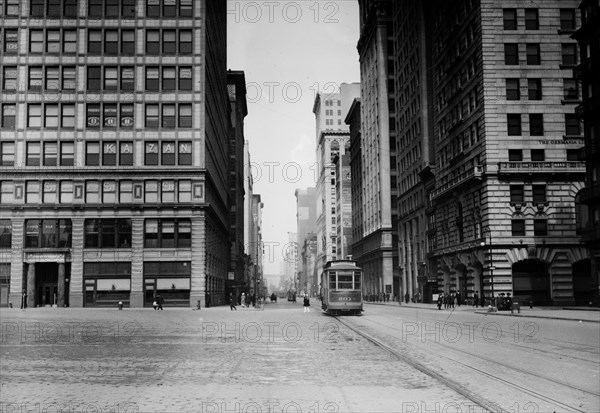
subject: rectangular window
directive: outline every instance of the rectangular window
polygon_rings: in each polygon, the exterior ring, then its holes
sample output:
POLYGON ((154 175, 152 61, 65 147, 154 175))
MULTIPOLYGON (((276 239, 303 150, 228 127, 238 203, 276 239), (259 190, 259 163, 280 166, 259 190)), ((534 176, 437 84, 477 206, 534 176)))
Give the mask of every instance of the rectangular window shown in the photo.
POLYGON ((176 30, 162 30, 162 54, 175 54, 177 50, 176 49, 176 30))
POLYGON ((512 236, 525 236, 526 232, 525 231, 525 220, 520 219, 516 219, 511 221, 512 236))
POLYGON ((118 40, 118 30, 105 30, 104 35, 104 52, 107 54, 112 54, 114 55, 119 53, 118 40))
POLYGON ((44 49, 44 39, 43 30, 37 30, 31 29, 30 32, 29 49, 30 53, 43 53, 44 49))
POLYGON ((523 157, 522 150, 520 149, 509 149, 508 151, 509 161, 512 162, 519 162, 523 161, 523 157))
POLYGON ((4 66, 2 72, 2 91, 17 91, 17 66, 4 66))
POLYGON ((26 147, 26 166, 40 166, 40 150, 41 152, 40 142, 27 142, 26 147))
POLYGON ((149 181, 145 181, 145 202, 157 202, 159 201, 158 194, 158 181, 154 180, 147 180, 149 181))
POLYGON ((164 165, 175 165, 176 147, 176 146, 175 142, 162 142, 162 155, 161 164, 164 165))
POLYGON ((136 0, 122 0, 121 15, 124 18, 132 18, 136 16, 136 0))
POLYGON ((40 203, 40 182, 38 181, 27 181, 26 184, 26 203, 40 203))
POLYGON ((60 90, 60 67, 46 67, 45 76, 45 90, 60 90))
POLYGON ((18 29, 4 29, 4 52, 8 54, 14 54, 18 52, 18 29))
POLYGON ((177 1, 175 0, 163 0, 164 4, 163 5, 163 17, 177 17, 177 10, 176 5, 177 1))
POLYGON ((547 219, 535 219, 534 222, 534 235, 537 236, 548 236, 547 219))
POLYGON ((0 127, 5 128, 15 128, 16 124, 16 104, 3 104, 2 109, 0 121, 0 127))
POLYGON ((119 83, 118 80, 118 67, 104 67, 104 90, 118 90, 119 83))
POLYGON ((133 142, 130 141, 126 142, 119 142, 119 165, 126 166, 133 166, 133 142))
POLYGON ((86 147, 86 166, 100 166, 100 146, 99 142, 87 142, 86 147))
POLYGON ((191 202, 192 200, 192 189, 191 180, 182 180, 178 181, 178 201, 181 202, 191 202))
POLYGON ((61 142, 60 153, 60 166, 74 166, 74 142, 61 142))
POLYGON ((526 30, 538 30, 539 28, 539 16, 538 9, 525 9, 525 26, 526 30))
POLYGON ((11 181, 4 181, 0 182, 0 204, 9 204, 13 203, 14 199, 14 183, 11 181))
POLYGON ((106 166, 113 166, 117 165, 117 146, 116 142, 103 142, 102 164, 106 166))
POLYGON ((506 96, 507 100, 520 100, 520 83, 519 79, 506 79, 506 96))
POLYGON ((104 103, 103 110, 103 124, 104 128, 116 128, 118 124, 117 119, 117 103, 104 103))
POLYGON ((59 124, 59 108, 58 104, 46 104, 44 108, 44 127, 49 128, 58 128, 59 124))
MULTIPOLYGON (((31 0, 30 5, 30 16, 33 17, 44 17, 45 13, 45 0, 31 0)), ((1 1, 0 4, 1 6, 1 1)))
POLYGON ((88 54, 102 54, 102 30, 88 30, 88 54))
POLYGON ((148 91, 159 91, 159 67, 146 67, 146 71, 145 88, 148 91))
POLYGON ((102 17, 103 15, 103 0, 88 0, 88 16, 91 17, 102 17))
POLYGON ((192 35, 192 30, 179 30, 179 54, 192 54, 193 50, 192 35))
POLYGON ((27 126, 31 128, 40 128, 42 125, 42 109, 41 104, 28 104, 28 121, 27 126))
POLYGON ((541 162, 545 161, 545 150, 543 149, 532 149, 531 152, 531 161, 534 162, 541 162))
POLYGON ((508 135, 511 136, 519 136, 522 134, 521 127, 521 114, 507 114, 507 123, 508 135))
POLYGON ((526 43, 527 63, 529 65, 540 65, 541 63, 540 50, 540 44, 529 43, 527 45, 526 43))
POLYGON ((0 142, 0 166, 14 166, 15 158, 15 142, 0 142))
POLYGON ((522 185, 510 185, 510 202, 513 203, 523 203, 524 201, 524 186, 522 185))
POLYGON ((541 100, 542 98, 542 86, 541 79, 528 79, 528 99, 531 100, 541 100))
POLYGON ((46 53, 61 53, 61 43, 60 30, 54 30, 46 29, 46 53))
POLYGON ((178 126, 181 128, 191 128, 192 126, 192 104, 179 104, 179 113, 178 126))
POLYGON ((74 188, 73 181, 61 181, 60 184, 60 197, 59 202, 62 203, 67 204, 71 204, 73 201, 73 192, 74 188))
POLYGON ((124 91, 133 91, 135 88, 135 71, 134 67, 121 67, 121 80, 120 89, 124 91))
POLYGON ((161 183, 161 196, 162 202, 175 202, 175 181, 171 180, 163 180, 161 183))
POLYGON ((160 17, 161 12, 160 7, 160 0, 146 0, 146 16, 149 17, 160 17))
POLYGON ((148 166, 149 165, 159 165, 158 142, 146 142, 145 145, 145 155, 144 164, 148 166))
POLYGON ((91 66, 87 68, 87 90, 97 91, 101 89, 101 66, 91 66))
POLYGON ((75 128, 75 104, 61 104, 61 128, 75 128))
POLYGON ((99 128, 101 123, 100 120, 100 104, 87 104, 86 115, 86 120, 87 128, 99 128))
POLYGON ((132 128, 134 125, 134 104, 120 104, 120 126, 123 128, 132 128))
POLYGON ((176 126, 175 119, 175 105, 173 104, 163 104, 162 107, 162 122, 161 124, 163 128, 173 128, 176 126))
POLYGON ((64 0, 64 13, 63 13, 65 17, 74 18, 78 17, 78 4, 77 0, 64 0))
POLYGON ((57 142, 44 142, 43 147, 44 147, 43 152, 43 166, 57 166, 58 160, 58 149, 57 142))
POLYGON ((179 12, 179 16, 182 17, 193 17, 193 11, 192 4, 193 0, 180 0, 179 12))
POLYGON ((86 190, 85 199, 86 203, 99 203, 100 201, 100 185, 99 181, 86 181, 86 190))
POLYGON ((105 203, 116 203, 116 181, 104 181, 102 184, 102 202, 105 203))
POLYGON ((183 141, 178 143, 178 165, 192 165, 192 141, 183 142, 183 141))
POLYGON ((566 135, 571 136, 577 136, 581 135, 581 125, 580 121, 577 116, 578 115, 572 114, 565 114, 565 121, 566 135))
POLYGON ((563 89, 564 99, 567 100, 578 100, 579 98, 579 94, 578 83, 576 79, 563 79, 563 89))
POLYGON ((162 91, 170 91, 175 90, 176 86, 176 67, 163 67, 162 80, 162 91))
POLYGON ((58 200, 57 191, 58 193, 58 186, 56 181, 44 181, 43 184, 42 203, 56 203, 58 200))
POLYGON ((105 0, 105 16, 114 18, 118 17, 120 13, 119 2, 121 0, 105 0))
POLYGON ((160 54, 160 30, 146 30, 146 54, 160 54))
POLYGON ((144 248, 159 248, 158 239, 158 219, 145 219, 144 243, 144 248))
POLYGON ((134 55, 135 53, 135 30, 122 30, 121 35, 121 54, 134 55))
POLYGON ((146 104, 145 125, 146 128, 159 128, 159 104, 146 104))
POLYGON ((192 67, 179 67, 179 82, 178 89, 181 90, 189 90, 191 91, 193 86, 192 81, 192 67))
POLYGON ((28 82, 28 90, 43 90, 43 67, 37 67, 33 66, 29 67, 28 82))
POLYGON ((560 30, 572 31, 576 29, 576 9, 560 9, 560 30))
POLYGON ((567 157, 567 161, 572 162, 579 161, 579 150, 575 149, 567 149, 566 151, 567 157))
POLYGON ((567 44, 562 44, 562 64, 568 66, 573 66, 577 65, 578 60, 577 55, 577 43, 569 43, 567 44))
POLYGON ((132 181, 125 181, 121 180, 119 184, 119 202, 122 203, 132 203, 133 201, 133 185, 132 181))
POLYGON ((504 44, 505 64, 508 65, 518 65, 519 63, 518 48, 518 44, 514 43, 516 44, 504 44))
POLYGON ((529 114, 530 132, 530 136, 544 136, 543 114, 529 114))
POLYGON ((76 90, 77 86, 76 73, 76 67, 62 67, 62 90, 76 90))
POLYGON ((542 204, 546 203, 547 198, 546 197, 546 185, 532 185, 532 193, 533 197, 532 199, 534 204, 542 204))
POLYGON ((503 24, 504 30, 517 30, 517 13, 516 9, 503 9, 503 24))
POLYGON ((77 32, 74 30, 63 30, 63 53, 68 54, 73 54, 77 52, 77 32))

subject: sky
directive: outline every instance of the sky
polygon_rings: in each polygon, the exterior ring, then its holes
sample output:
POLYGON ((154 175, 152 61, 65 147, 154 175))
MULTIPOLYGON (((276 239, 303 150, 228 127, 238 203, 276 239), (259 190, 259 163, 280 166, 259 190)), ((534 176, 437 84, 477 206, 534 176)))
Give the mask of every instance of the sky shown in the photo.
POLYGON ((359 61, 356 47, 359 35, 358 0, 331 1, 313 0, 287 1, 228 1, 228 69, 245 71, 248 109, 244 132, 250 148, 251 168, 254 179, 254 193, 259 193, 264 204, 262 221, 263 241, 271 247, 265 248, 264 274, 281 274, 284 253, 288 243, 288 232, 296 232, 296 220, 295 189, 316 186, 315 168, 316 134, 315 118, 312 109, 317 91, 329 93, 336 91, 340 84, 360 81, 359 61))

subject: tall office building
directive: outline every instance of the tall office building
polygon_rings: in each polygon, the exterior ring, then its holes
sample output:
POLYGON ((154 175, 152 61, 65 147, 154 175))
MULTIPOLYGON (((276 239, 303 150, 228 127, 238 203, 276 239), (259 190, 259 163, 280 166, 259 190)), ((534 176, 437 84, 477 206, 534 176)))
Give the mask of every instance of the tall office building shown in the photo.
POLYGON ((159 293, 168 305, 195 306, 210 292, 213 302, 223 301, 230 256, 228 213, 229 117, 226 64, 226 3, 219 0, 145 0, 42 0, 0 1, 1 123, 0 135, 2 167, 0 205, 3 233, 0 255, 2 274, 10 276, 9 301, 18 306, 25 293, 27 306, 68 305, 73 307, 114 305, 119 301, 134 307, 148 306, 159 293))
POLYGON ((399 293, 399 272, 394 227, 397 215, 396 207, 397 186, 395 114, 393 97, 394 73, 393 49, 392 8, 393 4, 392 0, 359 0, 360 24, 360 37, 357 47, 360 61, 361 81, 361 98, 360 105, 361 127, 360 143, 362 176, 361 181, 360 205, 362 221, 362 232, 355 241, 353 247, 353 257, 364 270, 364 292, 368 294, 388 293, 392 296, 399 293))
MULTIPOLYGON (((591 0, 584 0, 579 6, 581 14, 581 27, 572 35, 579 43, 581 62, 574 70, 574 75, 581 85, 582 104, 576 108, 576 114, 583 119, 584 125, 585 146, 580 150, 580 159, 584 159, 586 163, 586 177, 585 188, 578 193, 577 200, 580 205, 579 222, 582 238, 591 249, 589 268, 585 262, 581 273, 590 272, 591 278, 583 277, 575 278, 573 287, 575 300, 579 303, 584 304, 591 302, 600 305, 600 174, 600 118, 598 117, 600 89, 600 78, 598 74, 600 70, 600 2, 591 0)), ((566 25, 570 31, 575 29, 572 11, 568 10, 569 15, 563 11, 564 16, 561 16, 561 25, 566 25)))
POLYGON ((298 254, 298 268, 297 270, 300 275, 300 285, 307 285, 312 284, 313 280, 314 267, 309 267, 315 260, 310 256, 313 252, 312 243, 311 239, 315 237, 316 223, 316 188, 311 187, 304 189, 296 189, 295 193, 296 201, 297 239, 295 247, 298 254))
POLYGON ((342 82, 339 92, 334 94, 317 94, 313 108, 316 120, 317 130, 317 147, 316 152, 317 164, 316 207, 317 259, 316 270, 317 274, 321 274, 323 268, 327 261, 340 258, 337 253, 336 198, 335 167, 333 163, 335 157, 349 153, 349 135, 348 126, 342 121, 355 98, 359 97, 360 91, 360 83, 347 84, 342 82))
MULTIPOLYGON (((574 113, 574 107, 579 101, 579 92, 572 71, 578 62, 577 43, 569 37, 577 25, 576 0, 550 0, 542 2, 475 0, 446 1, 435 0, 427 12, 431 16, 430 32, 425 36, 431 47, 431 71, 433 86, 433 135, 435 151, 435 185, 429 194, 428 231, 429 272, 437 274, 439 288, 448 293, 459 292, 463 298, 471 298, 475 292, 487 298, 510 293, 519 301, 538 305, 576 302, 574 287, 577 279, 589 277, 580 264, 590 257, 575 229, 575 196, 583 184, 585 166, 576 159, 583 139, 581 123, 574 113)), ((402 42, 413 42, 407 36, 402 42)))

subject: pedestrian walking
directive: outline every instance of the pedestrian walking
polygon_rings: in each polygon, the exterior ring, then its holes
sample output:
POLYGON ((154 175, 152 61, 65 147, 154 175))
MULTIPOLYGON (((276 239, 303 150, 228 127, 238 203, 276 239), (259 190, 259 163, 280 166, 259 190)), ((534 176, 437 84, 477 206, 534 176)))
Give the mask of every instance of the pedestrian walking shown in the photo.
POLYGON ((297 303, 296 294, 297 293, 293 293, 292 299, 292 303, 297 303))
POLYGON ((479 303, 479 297, 477 292, 475 292, 473 298, 473 306, 477 308, 479 303))
POLYGON ((154 311, 155 310, 157 310, 158 306, 158 304, 157 297, 154 297, 153 304, 154 311))
POLYGON ((209 308, 211 304, 211 297, 209 292, 207 292, 206 295, 206 303, 205 308, 209 308))
POLYGON ((245 308, 245 306, 246 296, 244 292, 241 295, 240 304, 241 302, 241 307, 244 308, 245 308))
POLYGON ((456 296, 456 303, 458 306, 459 308, 461 305, 461 300, 462 298, 459 291, 458 293, 457 291, 456 296))
POLYGON ((438 296, 437 303, 438 310, 441 310, 441 308, 443 301, 443 294, 439 294, 438 296))
POLYGON ((162 304, 163 305, 164 303, 164 299, 159 293, 156 297, 157 307, 158 310, 163 310, 162 304))
POLYGON ((232 292, 231 294, 230 292, 229 298, 230 306, 230 310, 236 310, 237 312, 237 309, 235 305, 235 299, 232 292))
POLYGON ((24 289, 22 296, 21 307, 19 308, 24 309, 27 307, 27 294, 25 290, 24 289))
POLYGON ((409 303, 410 298, 410 294, 407 292, 405 295, 405 302, 408 303, 409 303))
POLYGON ((304 310, 305 314, 307 312, 310 312, 310 301, 308 295, 305 295, 303 302, 304 310))

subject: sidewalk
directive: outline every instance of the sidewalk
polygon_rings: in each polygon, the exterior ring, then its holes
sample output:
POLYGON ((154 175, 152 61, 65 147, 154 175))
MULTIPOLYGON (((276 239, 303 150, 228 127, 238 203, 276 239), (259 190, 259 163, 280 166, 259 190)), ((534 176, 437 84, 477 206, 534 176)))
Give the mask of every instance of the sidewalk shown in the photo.
POLYGON ((592 322, 600 323, 600 308, 580 307, 535 307, 531 309, 528 307, 521 307, 521 314, 516 312, 512 315, 510 311, 488 312, 486 308, 479 307, 477 308, 467 305, 457 306, 453 309, 437 309, 437 304, 413 303, 403 303, 399 305, 397 302, 365 302, 364 305, 378 305, 389 306, 399 308, 416 308, 437 311, 468 311, 479 314, 498 316, 525 317, 532 318, 540 318, 562 320, 570 320, 592 322))

